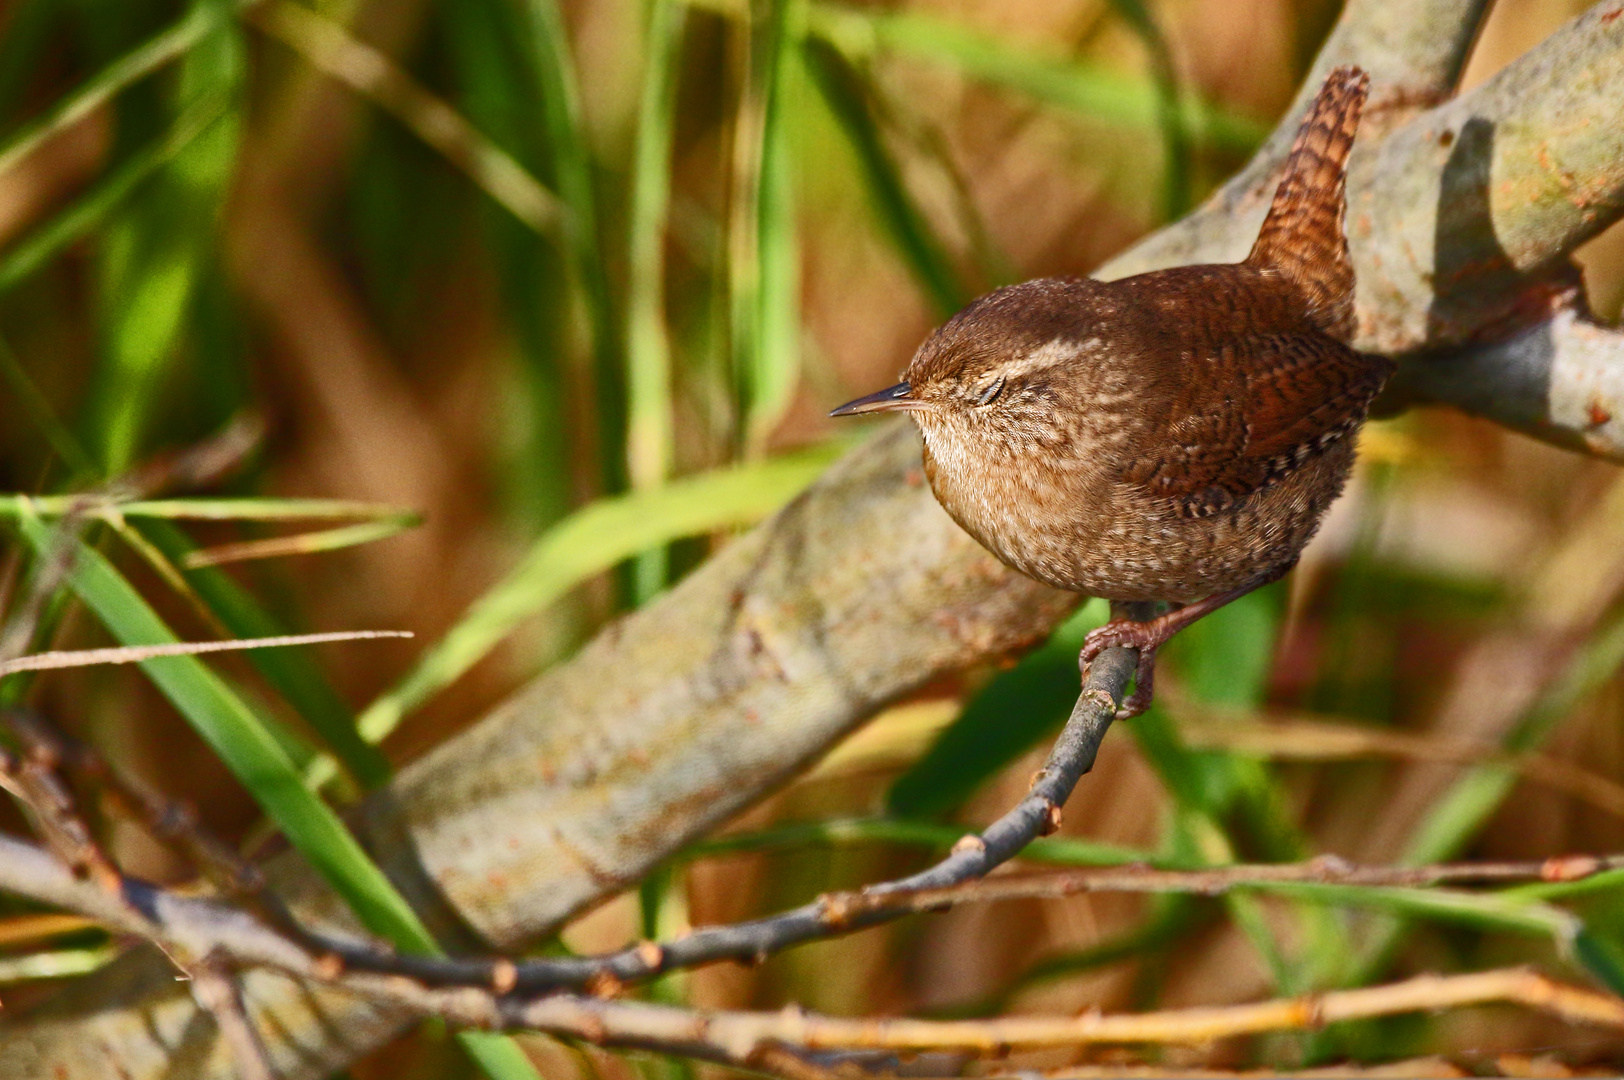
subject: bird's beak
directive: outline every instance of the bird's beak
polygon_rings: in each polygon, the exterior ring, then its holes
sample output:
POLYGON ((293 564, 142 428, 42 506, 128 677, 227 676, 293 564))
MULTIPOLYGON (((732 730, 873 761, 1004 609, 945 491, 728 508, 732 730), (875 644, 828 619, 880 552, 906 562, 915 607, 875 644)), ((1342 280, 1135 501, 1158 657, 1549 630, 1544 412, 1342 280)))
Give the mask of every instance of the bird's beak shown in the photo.
POLYGON ((831 411, 829 415, 835 417, 882 411, 917 410, 924 407, 923 403, 910 397, 910 385, 907 381, 892 386, 849 402, 831 411))

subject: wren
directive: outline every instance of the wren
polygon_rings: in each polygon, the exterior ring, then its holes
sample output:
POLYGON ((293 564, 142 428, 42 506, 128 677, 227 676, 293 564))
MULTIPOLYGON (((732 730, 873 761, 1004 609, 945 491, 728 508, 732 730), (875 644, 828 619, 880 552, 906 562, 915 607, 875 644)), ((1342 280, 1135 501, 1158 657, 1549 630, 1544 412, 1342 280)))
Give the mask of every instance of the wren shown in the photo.
POLYGON ((1180 628, 1289 572, 1347 479, 1368 407, 1393 370, 1390 360, 1352 350, 1354 278, 1343 228, 1346 164, 1370 80, 1358 67, 1341 67, 1329 74, 1300 128, 1251 254, 1241 263, 1173 268, 1110 282, 1049 277, 999 289, 973 302, 933 333, 908 364, 903 382, 838 407, 831 416, 906 410, 923 433, 925 474, 939 502, 960 526, 1009 566, 1049 585, 1109 599, 1113 618, 1085 638, 1081 666, 1113 645, 1138 649, 1135 688, 1118 715, 1138 715, 1152 700, 1155 652, 1180 628), (1164 614, 1136 622, 1128 605, 1148 601, 1169 605, 1164 614))

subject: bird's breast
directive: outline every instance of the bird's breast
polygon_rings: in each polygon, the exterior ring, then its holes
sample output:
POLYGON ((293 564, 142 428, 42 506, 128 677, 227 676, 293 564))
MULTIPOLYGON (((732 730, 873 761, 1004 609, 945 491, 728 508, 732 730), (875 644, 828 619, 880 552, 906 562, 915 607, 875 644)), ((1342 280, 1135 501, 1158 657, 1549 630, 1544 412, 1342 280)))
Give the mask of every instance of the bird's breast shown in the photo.
POLYGON ((926 475, 939 502, 956 522, 1005 563, 1027 575, 1059 588, 1079 590, 1075 572, 1078 554, 1093 546, 1110 479, 1096 465, 1090 470, 1079 445, 1067 445, 1064 452, 1024 453, 1002 441, 995 447, 970 438, 926 431, 923 459, 926 475))
POLYGON ((1105 446, 1082 441, 1066 454, 1008 455, 987 452, 969 439, 946 437, 925 432, 924 469, 937 499, 955 521, 1007 565, 1050 586, 1118 600, 1191 601, 1243 585, 1265 571, 1291 564, 1314 533, 1325 507, 1340 489, 1353 459, 1352 439, 1336 446, 1280 482, 1236 501, 1217 515, 1196 518, 1180 512, 1177 504, 1126 480, 1105 446))

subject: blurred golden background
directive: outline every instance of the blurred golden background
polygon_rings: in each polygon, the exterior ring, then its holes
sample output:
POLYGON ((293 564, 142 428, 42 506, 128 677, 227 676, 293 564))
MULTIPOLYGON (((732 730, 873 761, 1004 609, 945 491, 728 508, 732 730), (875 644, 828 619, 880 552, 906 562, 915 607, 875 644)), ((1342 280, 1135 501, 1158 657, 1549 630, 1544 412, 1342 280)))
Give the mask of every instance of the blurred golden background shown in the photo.
MULTIPOLYGON (((566 2, 563 37, 508 0, 263 3, 159 70, 63 118, 58 103, 211 4, 13 0, 0 13, 0 119, 29 152, 0 158, 0 477, 23 494, 92 487, 253 412, 266 423, 264 444, 216 490, 230 495, 357 500, 417 511, 422 524, 375 542, 242 562, 228 571, 283 627, 403 627, 417 640, 322 646, 321 669, 355 712, 400 681, 551 528, 596 499, 853 437, 824 416, 830 406, 893 380, 919 341, 953 307, 1005 280, 1084 273, 1201 197, 1239 165, 1281 114, 1338 11, 1326 0, 1092 0, 771 6, 808 48, 777 50, 733 2, 566 2)), ((1161 709, 1114 736, 1066 811, 1065 837, 1154 851, 1273 861, 1329 852, 1365 862, 1617 851, 1624 842, 1624 705, 1617 598, 1624 579, 1624 487, 1615 468, 1441 408, 1425 408, 1370 425, 1356 480, 1289 581, 1194 628, 1170 648, 1161 709)), ((756 968, 713 968, 665 982, 655 993, 705 1006, 802 1006, 843 1015, 1108 1010, 1252 1000, 1352 978, 1352 943, 1385 932, 1381 915, 1330 916, 1287 901, 1111 896, 980 906, 793 951, 756 968)), ((780 829, 835 820, 982 823, 1019 799, 1075 689, 1074 646, 1062 641, 1015 668, 967 674, 887 713, 732 829, 775 851, 694 854, 566 931, 567 948, 610 949, 644 932, 749 917, 922 865, 918 846, 780 829)), ((236 840, 262 837, 256 802, 136 669, 106 668, 40 678, 19 693, 123 767, 197 803, 206 822, 236 840)), ((528 678, 696 564, 727 531, 659 545, 530 613, 500 645, 392 728, 383 749, 397 765, 448 738, 528 678)), ((1184 1064, 1434 1054, 1511 1070, 1502 1053, 1544 1047, 1540 1068, 1624 1061, 1624 1043, 1515 1012, 1487 1010, 1368 1026, 1328 1046, 1305 1034, 1171 1059, 1184 1064)), ((1431 923, 1393 938, 1386 974, 1562 959, 1547 940, 1431 923)), ((1587 5, 1569 0, 1507 0, 1489 18, 1464 82, 1475 86, 1587 5)), ((352 1068, 355 1080, 471 1074, 444 1033, 426 1029, 352 1068)), ((687 1065, 528 1040, 548 1078, 672 1073, 687 1065)), ((183 638, 219 633, 138 551, 102 545, 183 638)), ((1593 306, 1611 320, 1624 300, 1624 234, 1612 230, 1580 253, 1593 306)), ((109 844, 132 874, 174 881, 186 868, 136 826, 108 821, 109 844)), ((241 659, 217 664, 296 730, 305 722, 241 659)), ((203 547, 288 532, 268 522, 187 524, 203 547)), ((104 643, 102 630, 70 604, 49 625, 59 648, 104 643)), ((10 945, 7 957, 100 950, 99 938, 10 945)), ((0 987, 8 1007, 42 998, 51 982, 29 976, 0 987)), ((14 546, 7 596, 21 595, 23 558, 14 546)), ((1624 918, 1616 893, 1586 902, 1624 918)))

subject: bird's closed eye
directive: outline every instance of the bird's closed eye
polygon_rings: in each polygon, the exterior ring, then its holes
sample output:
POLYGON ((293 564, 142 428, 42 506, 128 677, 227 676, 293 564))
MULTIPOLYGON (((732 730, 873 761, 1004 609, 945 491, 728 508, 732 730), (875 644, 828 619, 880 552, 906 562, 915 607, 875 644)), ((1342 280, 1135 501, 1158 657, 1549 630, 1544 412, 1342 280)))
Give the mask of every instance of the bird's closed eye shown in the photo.
POLYGON ((979 407, 989 404, 997 398, 1004 388, 1006 377, 1000 376, 982 390, 975 398, 975 402, 979 407))

